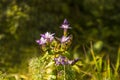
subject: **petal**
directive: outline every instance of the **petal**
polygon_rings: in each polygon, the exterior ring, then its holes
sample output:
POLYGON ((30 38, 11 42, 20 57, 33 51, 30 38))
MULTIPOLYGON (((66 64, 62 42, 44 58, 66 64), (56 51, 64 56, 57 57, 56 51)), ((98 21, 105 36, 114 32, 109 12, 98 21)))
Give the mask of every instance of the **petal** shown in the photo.
POLYGON ((39 41, 41 40, 36 40, 37 43, 41 42, 39 41))
POLYGON ((67 41, 70 37, 69 36, 67 37, 63 36, 61 39, 61 43, 63 43, 67 41))
POLYGON ((64 19, 64 20, 63 24, 67 24, 68 25, 69 24, 67 20, 68 19, 64 19))

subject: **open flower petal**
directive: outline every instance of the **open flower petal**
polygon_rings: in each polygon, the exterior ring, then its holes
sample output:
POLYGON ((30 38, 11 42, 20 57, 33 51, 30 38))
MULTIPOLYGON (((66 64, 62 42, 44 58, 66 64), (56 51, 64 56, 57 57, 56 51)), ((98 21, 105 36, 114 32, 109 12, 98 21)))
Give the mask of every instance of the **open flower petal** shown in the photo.
POLYGON ((67 19, 64 19, 64 21, 62 25, 61 24, 60 28, 67 29, 71 29, 71 27, 69 27, 69 23, 68 23, 67 19))
POLYGON ((41 38, 42 37, 50 41, 52 41, 54 39, 54 35, 55 33, 52 34, 48 32, 44 33, 46 34, 41 34, 41 38))
POLYGON ((60 43, 63 43, 69 40, 71 38, 68 36, 69 37, 63 36, 60 41, 62 42, 60 43))
POLYGON ((36 40, 36 42, 40 45, 42 45, 46 43, 47 39, 45 39, 42 37, 41 36, 40 40, 36 40))

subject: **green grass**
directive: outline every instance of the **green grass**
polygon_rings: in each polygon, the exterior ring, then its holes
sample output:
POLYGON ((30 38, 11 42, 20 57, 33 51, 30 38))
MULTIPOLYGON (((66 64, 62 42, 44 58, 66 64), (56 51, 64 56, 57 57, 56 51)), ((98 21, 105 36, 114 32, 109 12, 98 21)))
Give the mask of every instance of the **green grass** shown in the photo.
POLYGON ((91 47, 89 49, 90 53, 91 54, 87 55, 79 61, 74 65, 70 66, 56 67, 52 59, 53 56, 46 53, 46 55, 38 57, 32 58, 30 61, 29 65, 29 69, 28 73, 24 74, 7 74, 0 72, 0 80, 120 80, 120 51, 120 47, 118 50, 118 54, 116 59, 116 63, 115 64, 111 63, 109 56, 101 56, 95 53, 94 52, 92 44, 91 43, 91 47), (104 60, 103 57, 106 57, 104 60))

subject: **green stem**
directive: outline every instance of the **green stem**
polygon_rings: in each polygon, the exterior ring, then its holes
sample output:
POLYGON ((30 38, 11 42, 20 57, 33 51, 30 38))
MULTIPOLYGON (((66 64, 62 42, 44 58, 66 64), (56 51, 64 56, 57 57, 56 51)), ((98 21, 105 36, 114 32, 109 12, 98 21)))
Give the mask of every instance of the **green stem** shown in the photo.
POLYGON ((65 64, 64 67, 64 80, 66 80, 66 75, 65 64))
POLYGON ((63 32, 64 36, 67 36, 67 29, 64 29, 64 34, 63 32))

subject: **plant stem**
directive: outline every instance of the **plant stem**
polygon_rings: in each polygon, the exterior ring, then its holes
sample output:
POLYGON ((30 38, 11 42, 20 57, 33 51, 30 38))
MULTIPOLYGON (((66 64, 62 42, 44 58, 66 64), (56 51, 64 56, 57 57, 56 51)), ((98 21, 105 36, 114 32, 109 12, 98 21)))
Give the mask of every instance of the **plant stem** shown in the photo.
POLYGON ((66 75, 65 64, 64 67, 64 80, 66 80, 66 75))

